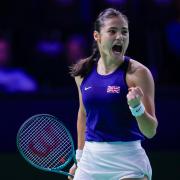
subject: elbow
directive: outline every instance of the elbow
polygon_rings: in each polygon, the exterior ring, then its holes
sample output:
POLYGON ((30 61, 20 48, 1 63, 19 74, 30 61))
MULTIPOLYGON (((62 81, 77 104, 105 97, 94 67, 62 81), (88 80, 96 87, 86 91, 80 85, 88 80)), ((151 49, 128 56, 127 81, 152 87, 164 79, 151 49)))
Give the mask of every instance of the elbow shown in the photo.
POLYGON ((156 134, 157 132, 157 128, 158 124, 157 122, 154 128, 152 128, 152 130, 147 132, 145 135, 148 139, 152 139, 156 134))
POLYGON ((152 139, 156 134, 156 132, 153 132, 149 133, 145 135, 147 137, 145 138, 152 139))

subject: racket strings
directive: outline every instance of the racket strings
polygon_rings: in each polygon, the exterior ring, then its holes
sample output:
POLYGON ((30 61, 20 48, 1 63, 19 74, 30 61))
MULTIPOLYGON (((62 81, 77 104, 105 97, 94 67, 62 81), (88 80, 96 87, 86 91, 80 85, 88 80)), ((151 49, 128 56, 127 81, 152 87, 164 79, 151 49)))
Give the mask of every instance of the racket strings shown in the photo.
MULTIPOLYGON (((36 118, 34 122, 33 120, 30 125, 28 125, 22 129, 20 136, 20 144, 21 148, 25 150, 25 152, 26 150, 28 155, 28 150, 27 146, 29 142, 34 142, 38 141, 40 142, 41 141, 39 137, 40 137, 40 134, 42 137, 42 132, 45 139, 46 137, 46 141, 50 139, 45 136, 47 136, 46 133, 43 132, 44 127, 47 125, 47 122, 43 120, 45 120, 48 118, 42 118, 41 121, 36 121, 36 118)), ((44 150, 44 147, 42 146, 36 146, 40 144, 39 143, 35 143, 36 147, 36 150, 44 150)))
POLYGON ((61 154, 60 155, 57 148, 56 155, 54 152, 53 157, 49 158, 50 161, 48 162, 47 163, 49 168, 54 168, 60 165, 64 164, 64 163, 68 158, 70 154, 71 149, 72 150, 70 146, 69 145, 71 144, 67 144, 65 147, 64 145, 65 151, 61 154), (50 162, 52 161, 51 159, 53 158, 53 162, 50 162))
POLYGON ((70 143, 68 138, 66 137, 68 136, 66 136, 63 142, 60 147, 55 148, 53 152, 52 153, 48 155, 46 159, 41 159, 43 160, 39 163, 46 163, 46 164, 48 168, 52 168, 60 165, 63 164, 66 159, 68 159, 68 158, 71 153, 72 148, 71 147, 71 143, 70 143))
POLYGON ((68 158, 72 155, 73 151, 72 147, 71 138, 67 132, 66 128, 57 121, 47 117, 45 119, 44 116, 41 120, 37 119, 29 123, 31 124, 26 126, 22 129, 19 137, 20 141, 19 143, 22 150, 26 157, 32 161, 34 163, 39 166, 42 166, 48 168, 56 168, 56 167, 64 164, 68 158))
MULTIPOLYGON (((50 141, 54 141, 56 139, 55 135, 54 138, 50 137, 52 138, 46 137, 45 137, 47 141, 47 143, 50 142, 48 143, 53 143, 50 141)), ((63 143, 61 143, 61 146, 64 147, 64 144, 68 141, 63 141, 63 143)), ((42 146, 39 146, 39 149, 43 149, 45 147, 41 145, 42 146)), ((59 149, 55 148, 57 149, 55 150, 61 152, 59 150, 61 149, 57 148, 59 149)), ((58 138, 62 139, 64 137, 61 136, 58 138)), ((62 133, 65 133, 65 131, 60 134, 65 135, 62 133)), ((41 140, 40 143, 41 144, 41 140)), ((65 140, 65 139, 64 138, 64 140, 65 140)), ((57 153, 58 153, 59 152, 57 152, 57 153)), ((54 153, 54 155, 55 155, 55 154, 54 153)))
POLYGON ((21 146, 23 147, 27 145, 27 141, 28 142, 33 139, 36 139, 42 132, 40 128, 44 127, 43 126, 43 122, 45 125, 45 122, 43 121, 42 120, 41 125, 38 121, 34 121, 34 122, 29 125, 31 126, 26 126, 29 128, 23 127, 25 128, 21 130, 20 138, 21 146))
POLYGON ((48 123, 45 120, 48 118, 46 117, 42 117, 40 120, 38 117, 33 120, 35 121, 31 121, 25 125, 23 129, 21 129, 20 137, 19 140, 21 141, 21 145, 24 146, 32 139, 37 137, 42 133, 41 129, 48 123))
MULTIPOLYGON (((57 147, 55 152, 52 152, 52 156, 51 154, 47 154, 49 155, 45 158, 38 158, 38 159, 33 155, 35 154, 29 153, 30 156, 32 156, 27 158, 29 158, 37 164, 37 163, 39 164, 43 164, 43 166, 48 166, 49 168, 53 166, 54 166, 52 161, 51 165, 49 164, 52 160, 55 161, 56 161, 55 158, 58 160, 60 156, 61 157, 62 157, 64 158, 60 159, 62 161, 57 161, 55 164, 56 165, 63 164, 66 158, 67 159, 69 156, 69 152, 71 149, 70 147, 68 150, 67 146, 72 144, 70 144, 70 143, 65 146, 63 145, 67 142, 64 142, 62 145, 62 147, 67 148, 64 150, 63 148, 63 150, 59 148, 58 149, 57 147), (60 150, 65 152, 62 153, 64 154, 59 155, 60 150)), ((40 149, 40 150, 44 148, 42 147, 43 148, 37 148, 38 151, 40 149)), ((26 155, 28 156, 28 154, 26 155)))

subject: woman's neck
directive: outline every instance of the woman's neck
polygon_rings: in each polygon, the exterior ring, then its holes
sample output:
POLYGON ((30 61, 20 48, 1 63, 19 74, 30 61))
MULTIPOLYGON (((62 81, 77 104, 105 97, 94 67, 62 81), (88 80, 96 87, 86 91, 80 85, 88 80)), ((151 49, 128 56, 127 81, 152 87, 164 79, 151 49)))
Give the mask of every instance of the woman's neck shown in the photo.
POLYGON ((98 62, 97 67, 97 72, 102 75, 106 75, 110 74, 116 70, 124 61, 124 56, 122 60, 116 61, 112 61, 105 59, 104 59, 101 57, 98 62))

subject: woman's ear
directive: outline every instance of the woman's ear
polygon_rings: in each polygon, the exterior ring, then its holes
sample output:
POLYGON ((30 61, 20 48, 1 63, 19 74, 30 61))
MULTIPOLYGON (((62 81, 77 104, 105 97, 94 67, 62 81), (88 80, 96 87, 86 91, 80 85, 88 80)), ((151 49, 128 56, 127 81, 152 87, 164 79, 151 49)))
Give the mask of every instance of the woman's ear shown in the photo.
POLYGON ((94 31, 93 35, 95 40, 95 41, 99 41, 100 39, 100 35, 98 31, 94 31))

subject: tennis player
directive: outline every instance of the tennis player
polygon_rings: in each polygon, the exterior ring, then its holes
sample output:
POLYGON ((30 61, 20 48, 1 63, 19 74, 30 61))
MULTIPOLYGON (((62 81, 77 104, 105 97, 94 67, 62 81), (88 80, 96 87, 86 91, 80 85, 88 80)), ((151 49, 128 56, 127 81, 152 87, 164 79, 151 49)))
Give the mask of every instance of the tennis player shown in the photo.
POLYGON ((116 9, 108 8, 99 14, 94 27, 94 35, 95 45, 92 55, 86 59, 80 61, 72 67, 71 73, 75 78, 79 93, 79 108, 77 121, 78 141, 78 148, 76 152, 76 157, 78 161, 77 168, 74 164, 69 173, 74 174, 75 172, 74 180, 151 180, 152 176, 152 171, 150 163, 145 151, 140 143, 146 138, 151 138, 155 136, 158 123, 155 113, 154 96, 154 81, 149 69, 139 62, 125 55, 129 42, 128 18, 116 9))

